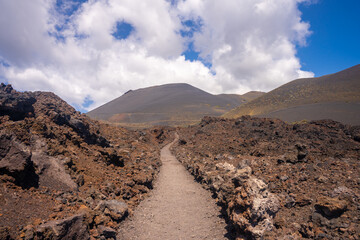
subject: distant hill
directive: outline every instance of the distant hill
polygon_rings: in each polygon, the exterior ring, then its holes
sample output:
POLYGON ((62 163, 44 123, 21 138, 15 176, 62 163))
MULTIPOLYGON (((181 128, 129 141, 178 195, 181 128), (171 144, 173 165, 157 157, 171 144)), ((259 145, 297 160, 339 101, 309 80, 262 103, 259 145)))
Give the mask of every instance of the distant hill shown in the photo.
POLYGON ((192 124, 200 121, 202 117, 206 115, 211 116, 219 116, 240 105, 257 96, 261 93, 244 97, 240 95, 230 94, 213 95, 188 84, 178 83, 180 84, 169 84, 130 91, 119 97, 87 113, 88 116, 98 120, 102 120, 128 127, 146 127, 154 125, 164 125, 175 126, 192 124))
POLYGON ((251 115, 278 118, 289 122, 305 120, 331 119, 345 123, 355 125, 360 125, 360 64, 340 72, 316 78, 298 79, 281 86, 278 88, 232 110, 224 115, 224 117, 231 118, 236 118, 245 115, 251 115))

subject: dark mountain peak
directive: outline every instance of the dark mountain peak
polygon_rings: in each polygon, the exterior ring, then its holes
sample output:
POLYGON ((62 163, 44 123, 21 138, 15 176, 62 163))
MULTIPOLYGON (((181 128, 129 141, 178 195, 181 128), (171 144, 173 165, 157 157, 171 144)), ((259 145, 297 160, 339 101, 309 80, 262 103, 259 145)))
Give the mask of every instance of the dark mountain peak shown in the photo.
POLYGON ((219 95, 214 95, 186 83, 173 83, 155 86, 129 91, 125 94, 89 112, 88 115, 93 118, 112 122, 124 124, 128 126, 137 125, 145 126, 161 124, 162 125, 181 125, 193 123, 201 120, 202 117, 207 115, 214 116, 218 116, 239 105, 245 102, 243 98, 239 95, 234 94, 230 95, 225 94, 219 95))

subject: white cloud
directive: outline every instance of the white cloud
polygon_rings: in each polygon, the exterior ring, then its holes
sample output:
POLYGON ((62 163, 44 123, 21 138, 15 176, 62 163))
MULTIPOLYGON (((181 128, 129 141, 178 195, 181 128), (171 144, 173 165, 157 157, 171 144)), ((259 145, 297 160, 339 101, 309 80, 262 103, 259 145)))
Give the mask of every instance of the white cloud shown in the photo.
POLYGON ((297 7, 297 0, 244 0, 240 1, 228 0, 219 1, 213 0, 189 0, 179 3, 180 12, 189 18, 202 17, 204 25, 201 33, 195 34, 194 40, 196 49, 201 52, 203 58, 210 57, 217 75, 217 82, 223 87, 223 91, 229 91, 247 89, 270 90, 290 80, 303 76, 313 76, 313 74, 301 71, 299 61, 296 57, 296 43, 304 45, 309 34, 309 24, 301 21, 301 14, 297 7))
POLYGON ((48 31, 51 27, 48 23, 49 16, 47 11, 50 5, 45 1, 40 0, 28 1, 24 0, 20 1, 14 1, 0 0, 0 56, 18 66, 25 66, 37 62, 42 62, 44 55, 52 54, 41 50, 50 48, 51 42, 46 36, 48 31))
MULTIPOLYGON (((11 66, 3 68, 0 61, 0 77, 4 77, 19 90, 46 90, 55 92, 70 103, 80 106, 88 96, 95 102, 89 108, 94 108, 120 95, 130 89, 174 82, 186 82, 213 93, 230 92, 243 93, 250 90, 270 90, 297 77, 310 77, 314 74, 302 71, 299 61, 296 57, 296 45, 304 45, 309 34, 309 24, 301 21, 301 14, 298 9, 296 0, 196 0, 178 1, 176 6, 165 0, 144 1, 140 0, 92 0, 85 3, 65 21, 66 17, 54 10, 55 1, 41 0, 34 0, 30 2, 26 0, 0 0, 0 58, 11 66), (194 41, 195 50, 200 51, 201 57, 212 63, 210 70, 199 61, 187 61, 181 55, 189 41, 194 41), (179 32, 187 27, 181 25, 182 20, 201 18, 201 31, 194 33, 194 37, 182 37, 179 32), (134 30, 126 40, 117 40, 111 35, 118 21, 125 21, 133 26, 134 30), (48 33, 61 35, 67 40, 57 39, 48 33), (59 32, 54 27, 65 24, 59 32)), ((63 8, 67 11, 73 6, 68 2, 63 8)))

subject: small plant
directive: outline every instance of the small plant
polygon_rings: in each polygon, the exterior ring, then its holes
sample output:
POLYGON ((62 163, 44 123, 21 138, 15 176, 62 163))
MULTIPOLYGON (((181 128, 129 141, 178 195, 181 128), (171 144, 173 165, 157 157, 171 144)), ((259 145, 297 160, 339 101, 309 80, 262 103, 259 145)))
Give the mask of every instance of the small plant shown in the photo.
POLYGON ((303 119, 303 120, 291 122, 290 125, 301 124, 307 124, 310 122, 306 119, 303 119))

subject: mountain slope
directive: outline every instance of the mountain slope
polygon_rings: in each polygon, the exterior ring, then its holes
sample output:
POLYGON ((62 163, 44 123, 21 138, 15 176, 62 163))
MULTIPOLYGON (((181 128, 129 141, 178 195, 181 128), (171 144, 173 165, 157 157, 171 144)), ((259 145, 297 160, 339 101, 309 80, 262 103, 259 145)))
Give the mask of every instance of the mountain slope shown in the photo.
POLYGON ((243 115, 253 115, 277 117, 289 121, 298 121, 304 119, 313 120, 321 118, 330 118, 347 123, 356 124, 360 124, 360 116, 355 119, 350 119, 350 114, 348 117, 346 109, 351 109, 356 112, 354 115, 355 117, 360 115, 360 108, 358 103, 360 103, 360 64, 337 73, 316 78, 300 79, 290 82, 252 101, 238 107, 225 114, 224 117, 233 118, 239 117, 243 115), (339 106, 339 104, 343 104, 343 107, 339 106), (339 108, 344 110, 339 112, 339 108))
POLYGON ((204 115, 219 116, 225 113, 231 109, 247 101, 239 95, 213 95, 190 85, 181 83, 179 84, 169 84, 130 91, 108 103, 105 104, 87 113, 87 115, 95 119, 107 121, 127 126, 140 127, 154 125, 182 125, 191 124, 200 120, 204 115))

